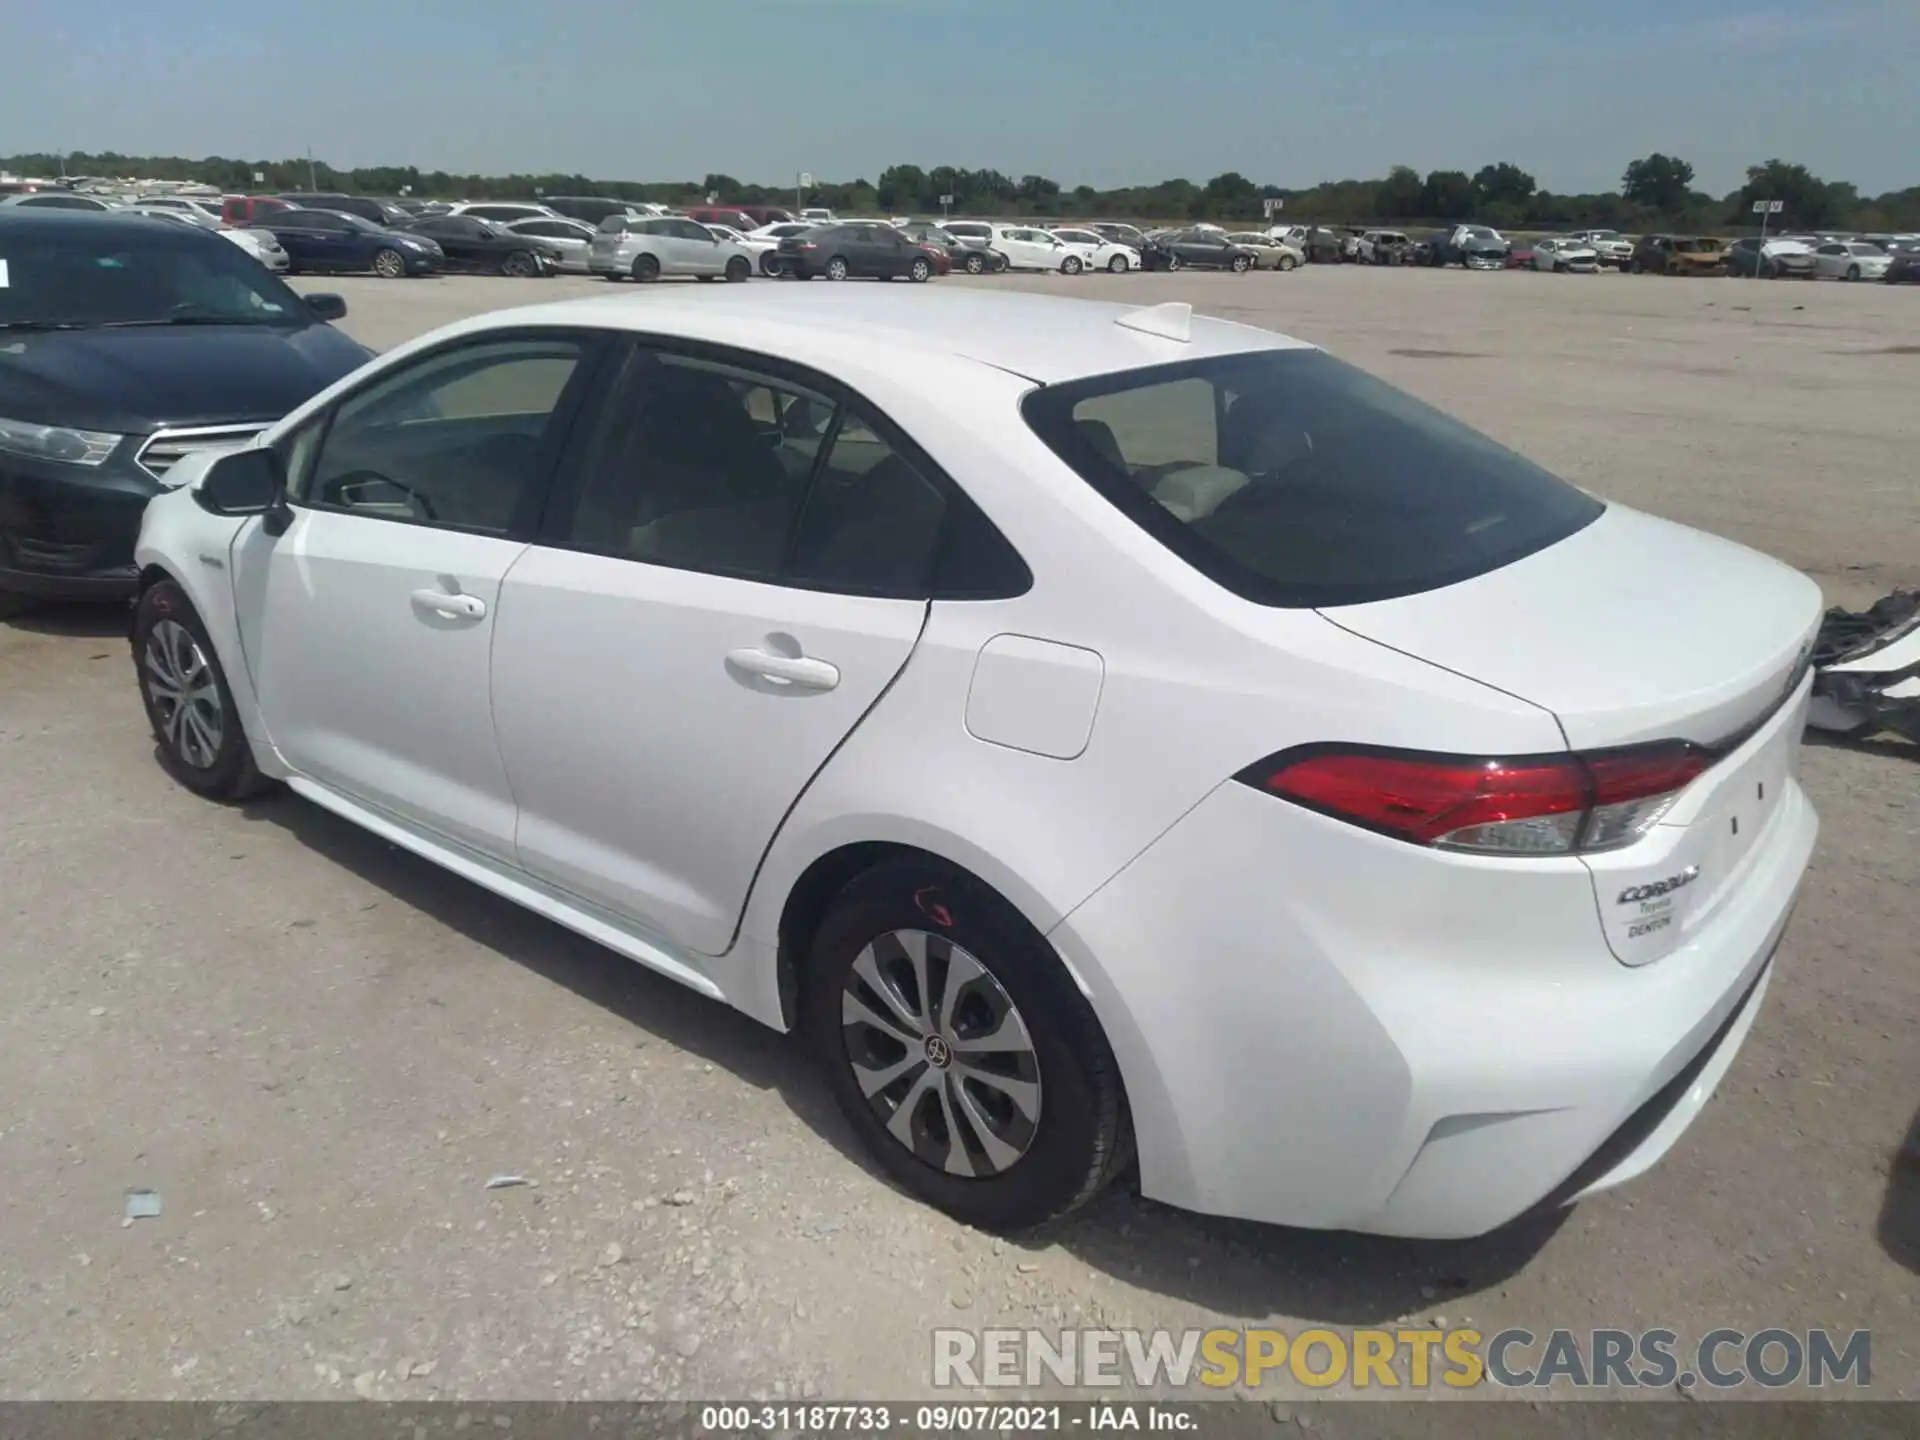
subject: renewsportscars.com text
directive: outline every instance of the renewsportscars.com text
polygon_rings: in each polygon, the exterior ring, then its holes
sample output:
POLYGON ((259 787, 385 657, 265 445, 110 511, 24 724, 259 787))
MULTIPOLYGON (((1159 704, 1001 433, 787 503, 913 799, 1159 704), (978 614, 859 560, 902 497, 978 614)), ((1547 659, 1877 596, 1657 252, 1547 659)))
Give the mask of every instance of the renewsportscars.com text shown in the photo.
POLYGON ((1530 1330, 1512 1327, 1489 1335, 1471 1328, 1313 1328, 1290 1333, 1279 1330, 935 1330, 931 1382, 937 1387, 1133 1387, 1141 1390, 1246 1387, 1292 1383, 1315 1389, 1379 1390, 1476 1387, 1628 1390, 1646 1388, 1867 1388, 1871 1383, 1871 1331, 1716 1329, 1690 1341, 1667 1329, 1530 1330))

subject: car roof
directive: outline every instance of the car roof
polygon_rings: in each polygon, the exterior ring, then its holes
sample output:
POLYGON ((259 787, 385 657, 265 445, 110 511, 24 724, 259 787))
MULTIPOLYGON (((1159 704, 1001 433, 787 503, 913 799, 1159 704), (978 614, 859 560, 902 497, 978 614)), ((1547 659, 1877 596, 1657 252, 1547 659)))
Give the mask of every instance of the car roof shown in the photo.
POLYGON ((30 227, 33 234, 85 239, 118 230, 167 244, 181 244, 183 237, 190 237, 186 243, 199 243, 197 238, 215 233, 196 226, 153 226, 149 215, 134 211, 107 212, 49 207, 23 207, 0 207, 0 232, 22 233, 30 227))
POLYGON ((1115 324, 1143 307, 1022 292, 827 286, 752 286, 675 294, 651 292, 642 306, 623 296, 565 301, 476 317, 438 333, 443 336, 513 324, 563 324, 658 333, 757 351, 832 372, 851 357, 869 360, 882 348, 906 361, 918 355, 966 358, 1046 385, 1145 366, 1266 350, 1314 348, 1305 342, 1259 328, 1194 314, 1187 343, 1160 339, 1115 324))

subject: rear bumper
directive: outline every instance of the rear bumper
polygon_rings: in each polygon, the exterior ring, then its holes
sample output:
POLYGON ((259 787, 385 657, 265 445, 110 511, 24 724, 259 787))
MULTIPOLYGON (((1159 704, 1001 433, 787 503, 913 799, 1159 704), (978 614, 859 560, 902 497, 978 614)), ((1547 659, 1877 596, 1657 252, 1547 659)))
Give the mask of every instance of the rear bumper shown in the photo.
POLYGON ((1589 874, 1578 860, 1505 862, 1430 852, 1342 825, 1233 783, 1219 789, 1055 929, 1052 940, 1082 979, 1121 1064, 1139 1142, 1143 1193, 1200 1212, 1299 1226, 1435 1238, 1485 1234, 1550 1199, 1591 1194, 1648 1169, 1698 1115, 1749 1029, 1818 829, 1810 804, 1794 784, 1739 890, 1685 947, 1637 969, 1616 961, 1599 926, 1589 874))

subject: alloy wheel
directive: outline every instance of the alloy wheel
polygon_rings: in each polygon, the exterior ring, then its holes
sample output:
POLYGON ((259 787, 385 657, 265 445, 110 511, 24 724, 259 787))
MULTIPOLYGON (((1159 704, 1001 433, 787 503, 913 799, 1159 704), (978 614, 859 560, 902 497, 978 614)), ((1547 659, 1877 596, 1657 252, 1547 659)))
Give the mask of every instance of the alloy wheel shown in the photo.
POLYGON ((834 281, 841 281, 846 279, 850 271, 846 260, 837 256, 830 260, 826 269, 827 279, 834 281))
POLYGON ((879 936, 859 952, 847 974, 840 999, 844 1053, 858 1087, 890 1136, 924 1163, 951 1176, 985 1178, 1005 1173, 1027 1154, 1037 1136, 1043 1091, 1034 1042, 1015 1004, 1003 986, 973 954, 944 937, 917 930, 895 930, 879 936))
POLYGON ((372 267, 376 275, 382 278, 398 278, 404 273, 405 265, 404 259, 398 252, 389 249, 378 252, 374 257, 372 267))
POLYGON ((176 620, 167 618, 155 624, 149 635, 143 659, 143 677, 163 739, 180 761, 197 770, 211 769, 219 757, 224 740, 224 706, 219 684, 207 657, 190 631, 176 620))

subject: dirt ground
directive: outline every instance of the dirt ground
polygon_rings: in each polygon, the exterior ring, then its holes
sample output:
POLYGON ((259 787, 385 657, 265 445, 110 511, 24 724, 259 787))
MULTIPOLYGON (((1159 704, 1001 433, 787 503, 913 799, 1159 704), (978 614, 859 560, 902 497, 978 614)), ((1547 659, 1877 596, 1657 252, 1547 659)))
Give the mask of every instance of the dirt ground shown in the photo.
MULTIPOLYGON (((119 614, 63 609, 0 625, 0 1397, 906 1397, 928 1392, 933 1327, 1367 1323, 1414 1317, 1481 1328, 1872 1329, 1874 1395, 1920 1399, 1920 885, 1920 756, 1900 744, 1808 748, 1804 780, 1823 818, 1822 840, 1764 1012, 1720 1092, 1672 1155, 1648 1177, 1548 1222, 1465 1244, 1419 1244, 1205 1221, 1116 1193, 1050 1233, 1020 1244, 971 1233, 901 1197, 858 1160, 827 1096, 787 1041, 289 797, 222 811, 165 779, 144 730, 119 614), (160 1192, 159 1218, 122 1220, 132 1187, 160 1192), (487 1190, 504 1173, 536 1184, 487 1190)), ((1877 286, 1317 268, 1286 274, 944 280, 1168 300, 1308 338, 1433 401, 1593 491, 1775 552, 1850 606, 1920 580, 1920 479, 1914 469, 1920 292, 1877 286)), ((485 307, 610 287, 588 279, 310 283, 349 296, 348 330, 379 347, 485 307)))

